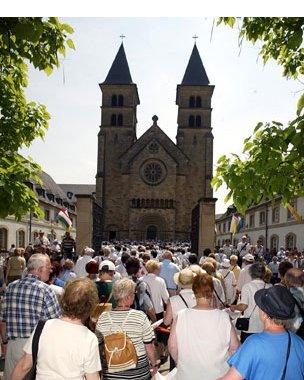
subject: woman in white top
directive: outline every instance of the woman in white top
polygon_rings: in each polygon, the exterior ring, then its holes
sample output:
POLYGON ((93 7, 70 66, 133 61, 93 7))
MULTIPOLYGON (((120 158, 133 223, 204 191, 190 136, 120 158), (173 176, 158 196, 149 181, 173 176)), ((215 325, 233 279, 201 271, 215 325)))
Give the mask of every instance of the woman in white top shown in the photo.
POLYGON ((178 312, 186 308, 191 308, 196 305, 196 300, 194 294, 192 290, 192 286, 195 275, 190 268, 185 268, 179 272, 174 275, 174 282, 178 285, 181 290, 179 294, 171 297, 168 302, 163 322, 167 326, 171 325, 171 324, 176 317, 178 312))
POLYGON ((229 305, 233 303, 235 299, 236 295, 236 281, 234 273, 230 270, 230 260, 228 259, 224 259, 221 264, 222 269, 220 269, 220 273, 222 274, 224 281, 225 289, 226 301, 229 305))
MULTIPOLYGON (((58 319, 52 319, 45 322, 40 338, 37 359, 37 369, 36 380, 84 380, 100 380, 99 372, 101 368, 97 337, 83 324, 87 319, 98 301, 97 291, 93 282, 86 278, 80 278, 67 282, 63 296, 60 302, 62 311, 62 317, 58 319)), ((31 368, 33 363, 32 350, 32 342, 35 329, 31 336, 27 341, 24 347, 25 354, 17 364, 12 375, 11 380, 16 380, 23 379, 31 368)))
POLYGON ((194 279, 192 288, 198 304, 191 309, 185 309, 179 312, 176 319, 173 323, 171 330, 168 347, 171 355, 177 364, 177 380, 214 380, 225 374, 229 368, 227 361, 228 357, 238 348, 239 344, 235 329, 231 324, 228 314, 225 311, 213 308, 212 304, 213 300, 213 284, 212 277, 207 274, 199 274, 194 279))

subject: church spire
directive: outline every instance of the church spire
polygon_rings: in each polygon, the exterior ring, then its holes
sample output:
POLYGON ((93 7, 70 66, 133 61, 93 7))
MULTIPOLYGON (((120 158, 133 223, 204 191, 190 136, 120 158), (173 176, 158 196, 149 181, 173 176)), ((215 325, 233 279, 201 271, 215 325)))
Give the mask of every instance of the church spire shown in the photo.
POLYGON ((103 84, 111 85, 116 84, 133 84, 133 83, 130 72, 129 67, 124 48, 123 43, 121 43, 120 47, 116 56, 114 60, 106 78, 103 84))
POLYGON ((195 42, 188 64, 181 84, 184 85, 209 85, 209 80, 204 67, 199 53, 197 47, 195 42))

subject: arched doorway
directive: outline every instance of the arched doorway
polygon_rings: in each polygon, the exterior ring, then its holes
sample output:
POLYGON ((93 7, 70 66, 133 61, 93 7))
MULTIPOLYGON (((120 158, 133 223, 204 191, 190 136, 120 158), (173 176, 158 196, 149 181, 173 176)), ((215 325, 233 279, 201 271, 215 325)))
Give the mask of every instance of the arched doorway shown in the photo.
POLYGON ((151 225, 147 227, 146 236, 146 240, 156 240, 157 238, 157 227, 155 225, 151 225))

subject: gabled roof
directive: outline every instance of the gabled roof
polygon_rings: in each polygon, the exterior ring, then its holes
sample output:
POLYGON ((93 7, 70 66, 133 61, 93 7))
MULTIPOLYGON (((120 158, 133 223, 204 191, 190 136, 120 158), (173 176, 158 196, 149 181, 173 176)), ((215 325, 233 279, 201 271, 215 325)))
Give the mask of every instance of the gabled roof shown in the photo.
POLYGON ((116 56, 114 60, 107 76, 103 84, 113 85, 114 84, 133 84, 128 64, 123 44, 122 42, 116 56))
POLYGON ((181 84, 184 85, 207 85, 210 83, 204 67, 199 53, 196 44, 195 44, 192 51, 186 70, 181 84))
POLYGON ((92 195, 92 193, 95 193, 96 185, 94 184, 59 184, 60 188, 65 192, 67 198, 73 202, 76 202, 76 195, 92 195))
POLYGON ((189 161, 189 159, 174 143, 157 124, 157 117, 153 117, 154 122, 152 126, 130 147, 127 151, 120 156, 122 171, 124 173, 128 173, 129 169, 129 165, 134 158, 152 141, 157 141, 162 147, 171 157, 176 163, 179 174, 185 175, 187 172, 186 166, 189 161))

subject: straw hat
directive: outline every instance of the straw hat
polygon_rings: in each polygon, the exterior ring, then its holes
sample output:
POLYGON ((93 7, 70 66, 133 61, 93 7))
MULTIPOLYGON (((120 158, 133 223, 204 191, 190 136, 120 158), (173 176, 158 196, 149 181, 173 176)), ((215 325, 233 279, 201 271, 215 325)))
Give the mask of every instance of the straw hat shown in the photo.
POLYGON ((187 268, 183 269, 179 272, 174 274, 174 282, 181 288, 192 288, 192 285, 194 278, 196 275, 191 269, 187 268))

